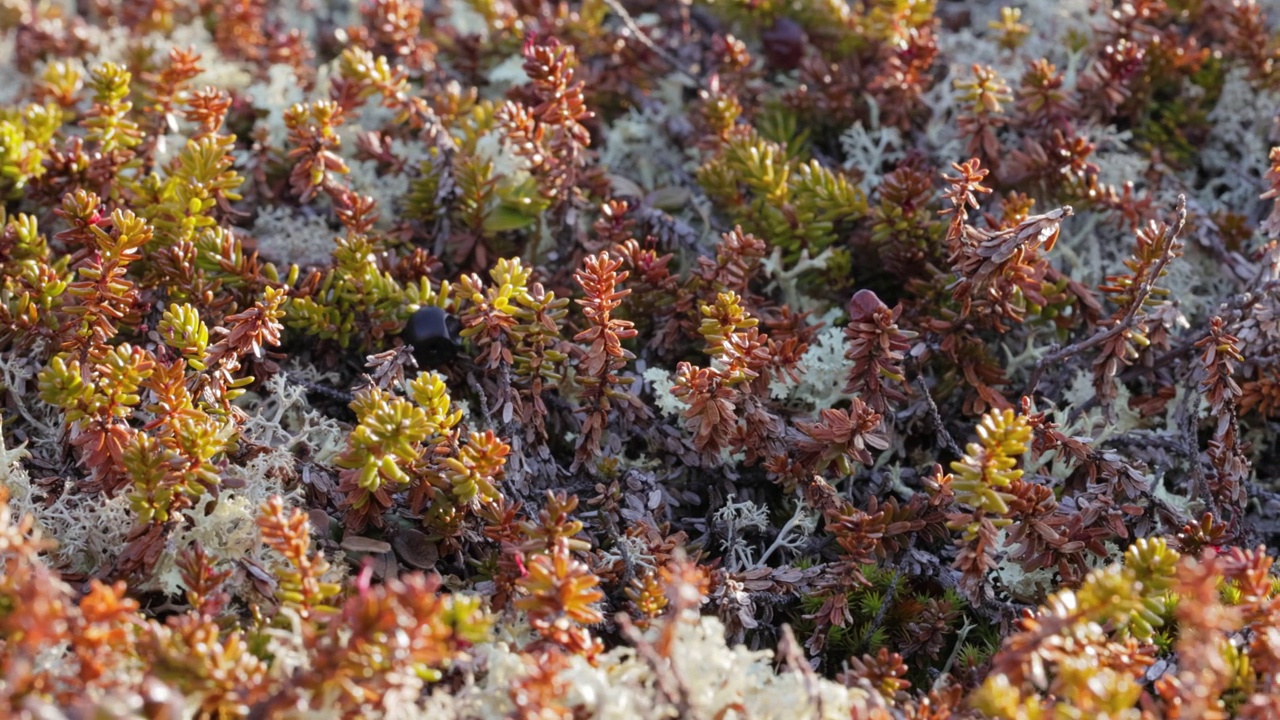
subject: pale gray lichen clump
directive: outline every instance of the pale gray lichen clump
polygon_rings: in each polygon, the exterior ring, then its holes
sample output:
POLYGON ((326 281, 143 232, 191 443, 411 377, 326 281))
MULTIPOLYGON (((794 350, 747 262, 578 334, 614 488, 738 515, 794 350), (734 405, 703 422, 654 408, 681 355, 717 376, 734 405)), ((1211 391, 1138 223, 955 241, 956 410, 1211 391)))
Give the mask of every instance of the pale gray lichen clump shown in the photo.
MULTIPOLYGON (((724 645, 725 626, 714 618, 694 615, 677 620, 671 666, 660 671, 682 679, 685 693, 684 717, 756 718, 763 720, 787 720, 794 718, 833 720, 859 716, 879 703, 863 689, 846 687, 822 678, 807 678, 800 673, 777 673, 774 653, 724 645)), ((591 663, 575 657, 555 675, 567 690, 563 703, 575 713, 600 720, 681 718, 680 705, 662 694, 660 674, 631 648, 619 648, 591 663)), ((529 669, 505 642, 477 648, 476 657, 490 669, 483 680, 457 694, 436 693, 424 706, 428 717, 493 720, 509 717, 514 708, 507 691, 529 669)), ((664 630, 656 627, 646 635, 651 642, 664 630)))

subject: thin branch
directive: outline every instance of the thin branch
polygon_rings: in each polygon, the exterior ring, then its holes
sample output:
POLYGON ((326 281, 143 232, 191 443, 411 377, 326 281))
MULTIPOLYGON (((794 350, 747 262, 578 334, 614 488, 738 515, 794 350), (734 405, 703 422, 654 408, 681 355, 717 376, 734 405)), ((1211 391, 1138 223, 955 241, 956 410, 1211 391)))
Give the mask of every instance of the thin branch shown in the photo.
MULTIPOLYGON (((1236 295, 1222 305, 1222 309, 1217 313, 1231 324, 1243 318, 1245 313, 1280 288, 1280 280, 1272 280, 1265 283, 1259 288, 1236 295)), ((1120 376, 1122 381, 1130 380, 1145 372, 1162 367, 1188 354, 1195 349, 1196 344, 1209 335, 1210 329, 1206 326, 1180 341, 1178 346, 1155 358, 1149 366, 1135 367, 1120 376)))
POLYGON ((889 608, 895 601, 902 575, 900 568, 895 568, 886 593, 883 598, 879 609, 869 625, 864 636, 860 651, 871 651, 870 642, 874 634, 882 627, 889 608))
POLYGON ((1118 322, 1077 343, 1050 352, 1037 362, 1025 394, 1033 394, 1045 369, 1050 366, 1058 364, 1082 352, 1104 344, 1130 330, 1168 264, 1174 257, 1175 240, 1185 227, 1187 213, 1185 195, 1180 195, 1176 207, 1176 218, 1174 224, 1166 228, 1164 240, 1164 250, 1135 292, 1126 312, 1118 322))
POLYGON ((1193 500, 1203 499, 1208 507, 1216 517, 1221 517, 1221 510, 1216 505, 1215 499, 1211 493, 1206 492, 1208 486, 1200 458, 1200 449, 1197 431, 1198 427, 1198 416, 1192 405, 1192 398, 1200 398, 1195 392, 1196 374, 1193 370, 1185 378, 1185 391, 1177 409, 1176 421, 1186 446, 1184 451, 1188 457, 1191 474, 1188 497, 1193 500))
POLYGON ((932 397, 924 377, 920 375, 917 380, 929 410, 931 420, 942 444, 958 458, 963 454, 958 444, 946 428, 937 405, 932 397))
POLYGON ((976 624, 971 623, 967 615, 964 615, 964 623, 958 632, 956 640, 952 651, 937 678, 932 686, 932 690, 937 691, 942 689, 949 674, 962 649, 969 633, 978 627, 976 624))
POLYGON ((800 674, 810 701, 812 709, 816 711, 816 717, 825 717, 822 695, 819 691, 819 684, 817 676, 809 662, 804 658, 801 648, 790 625, 785 623, 781 627, 781 636, 778 646, 778 654, 788 668, 793 672, 800 674))
MULTIPOLYGON (((653 671, 656 684, 660 692, 676 707, 677 717, 695 719, 699 717, 695 712, 689 700, 689 691, 682 679, 673 671, 670 661, 662 656, 651 642, 647 641, 626 613, 619 613, 616 617, 617 625, 621 634, 634 648, 638 656, 648 664, 653 671)), ((680 622, 678 615, 672 615, 667 622, 680 622)))
MULTIPOLYGON (((1177 346, 1153 359, 1150 364, 1131 367, 1118 377, 1122 383, 1127 383, 1181 359, 1192 352, 1198 342, 1210 334, 1207 325, 1182 339, 1177 346)), ((1240 321, 1250 309, 1280 289, 1280 280, 1272 280, 1264 283, 1256 289, 1235 295, 1221 305, 1218 313, 1232 323, 1240 321)), ((1068 421, 1073 422, 1085 413, 1100 405, 1099 397, 1095 396, 1086 401, 1073 406, 1068 421)), ((1262 273, 1258 273, 1260 282, 1262 273)))
MULTIPOLYGON (((349 405, 354 399, 354 394, 334 387, 310 381, 293 372, 284 371, 283 375, 287 381, 308 391, 319 394, 341 403, 349 405)), ((374 385, 373 379, 364 374, 363 378, 369 386, 374 385)))
POLYGON ((689 79, 698 87, 704 87, 705 83, 703 79, 684 67, 677 58, 664 49, 660 47, 642 31, 628 11, 622 5, 620 0, 604 0, 611 10, 618 15, 626 27, 635 35, 636 39, 644 45, 675 70, 689 79))

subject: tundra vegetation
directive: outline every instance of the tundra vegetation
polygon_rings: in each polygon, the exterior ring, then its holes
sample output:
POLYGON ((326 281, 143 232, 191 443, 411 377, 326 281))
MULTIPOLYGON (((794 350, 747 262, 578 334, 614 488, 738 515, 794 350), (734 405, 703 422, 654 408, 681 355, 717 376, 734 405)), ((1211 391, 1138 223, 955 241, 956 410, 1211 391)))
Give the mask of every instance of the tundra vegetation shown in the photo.
POLYGON ((1280 5, 1262 0, 1070 0, 1001 5, 977 0, 359 0, 0 0, 0 716, 19 718, 845 719, 849 720, 1267 718, 1280 714, 1280 590, 1270 548, 1280 547, 1280 153, 1280 5))

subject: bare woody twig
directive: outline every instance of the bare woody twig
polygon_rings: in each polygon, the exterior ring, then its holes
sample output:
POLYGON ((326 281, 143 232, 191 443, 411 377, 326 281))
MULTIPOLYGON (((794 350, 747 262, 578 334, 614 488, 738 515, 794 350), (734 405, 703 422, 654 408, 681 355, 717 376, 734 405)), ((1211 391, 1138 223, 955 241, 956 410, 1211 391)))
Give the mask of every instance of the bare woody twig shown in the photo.
POLYGON ((946 428, 938 408, 930 392, 924 376, 920 375, 917 380, 930 413, 930 417, 942 445, 952 452, 957 457, 962 456, 961 448, 946 428))
MULTIPOLYGON (((1121 383, 1130 382, 1145 374, 1167 366, 1192 353, 1200 341, 1209 335, 1210 330, 1206 327, 1191 333, 1183 338, 1178 345, 1156 357, 1148 364, 1132 367, 1119 376, 1121 383)), ((1261 281, 1261 272, 1258 281, 1261 285, 1252 290, 1232 296, 1220 304, 1219 315, 1234 323, 1244 318, 1253 307, 1280 290, 1280 280, 1261 281)), ((1100 405, 1100 399, 1096 396, 1084 402, 1076 404, 1072 409, 1069 417, 1071 422, 1100 405)))
POLYGON ((781 630, 781 636, 778 646, 778 653, 788 669, 800 675, 802 679, 811 704, 810 710, 815 711, 817 717, 825 716, 822 697, 819 691, 819 683, 818 678, 812 667, 804 657, 801 646, 798 642, 790 625, 783 623, 781 630))
POLYGON ((1163 241, 1164 251, 1142 282, 1134 291, 1132 300, 1124 315, 1112 325, 1077 343, 1049 352, 1037 362, 1025 394, 1033 394, 1046 368, 1060 363, 1082 352, 1104 344, 1130 330, 1169 262, 1175 257, 1175 240, 1184 229, 1187 215, 1185 195, 1180 195, 1177 203, 1175 223, 1166 229, 1163 241))
POLYGON ((683 66, 679 60, 670 53, 656 44, 637 24, 634 19, 619 0, 604 0, 606 5, 621 19, 624 24, 635 36, 637 40, 675 70, 689 79, 698 87, 703 87, 705 84, 703 79, 683 66))
MULTIPOLYGON (((621 634, 633 647, 639 657, 649 664, 654 674, 655 681, 659 690, 677 709, 677 717, 694 719, 698 718, 688 699, 688 690, 683 681, 672 669, 670 661, 662 656, 654 645, 645 638, 627 615, 620 612, 616 618, 617 625, 621 634)), ((680 622, 677 618, 672 617, 668 622, 680 622)))
MULTIPOLYGON (((1233 323, 1246 315, 1247 311, 1280 289, 1280 280, 1273 280, 1265 283, 1256 289, 1235 295, 1222 304, 1218 314, 1233 323)), ((1194 351, 1197 343, 1210 334, 1209 327, 1204 327, 1187 336, 1175 347, 1153 359, 1151 365, 1132 369, 1121 375, 1121 380, 1130 380, 1143 372, 1148 372, 1152 369, 1162 367, 1194 351)))

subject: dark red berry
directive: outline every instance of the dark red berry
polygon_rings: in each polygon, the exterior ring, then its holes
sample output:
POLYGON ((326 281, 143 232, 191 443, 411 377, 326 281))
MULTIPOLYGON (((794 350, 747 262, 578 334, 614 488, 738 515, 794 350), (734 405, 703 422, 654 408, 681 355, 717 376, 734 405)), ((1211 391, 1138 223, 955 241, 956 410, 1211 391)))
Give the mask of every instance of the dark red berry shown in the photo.
POLYGON ((793 70, 799 66, 803 57, 808 40, 802 26, 787 17, 778 17, 772 26, 762 34, 763 53, 769 65, 776 69, 786 71, 793 70))

